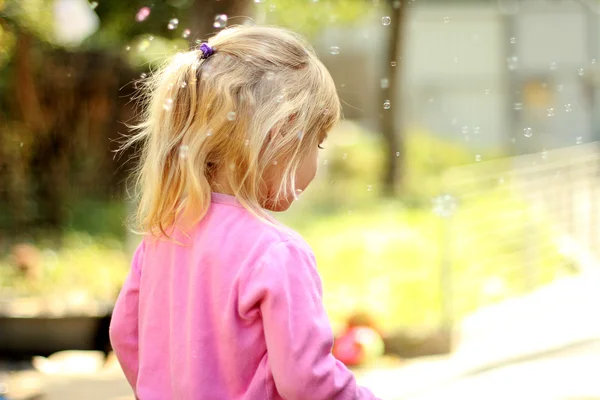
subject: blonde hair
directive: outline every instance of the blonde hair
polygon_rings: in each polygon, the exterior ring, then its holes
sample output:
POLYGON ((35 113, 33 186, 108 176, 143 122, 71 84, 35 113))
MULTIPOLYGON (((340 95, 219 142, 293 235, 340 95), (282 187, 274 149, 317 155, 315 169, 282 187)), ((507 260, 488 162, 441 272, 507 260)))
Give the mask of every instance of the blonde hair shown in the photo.
POLYGON ((144 83, 144 96, 146 100, 142 121, 134 127, 134 134, 126 139, 123 148, 142 142, 140 161, 134 173, 139 201, 132 223, 138 233, 169 237, 166 230, 175 226, 180 217, 191 225, 200 221, 208 211, 217 175, 224 179, 240 203, 259 218, 270 221, 261 196, 261 187, 266 170, 278 162, 283 174, 274 202, 295 193, 294 178, 301 163, 313 147, 317 146, 340 118, 340 104, 332 78, 309 44, 297 34, 278 27, 253 26, 227 28, 208 41, 216 54, 201 60, 202 51, 194 50, 178 54, 144 83))

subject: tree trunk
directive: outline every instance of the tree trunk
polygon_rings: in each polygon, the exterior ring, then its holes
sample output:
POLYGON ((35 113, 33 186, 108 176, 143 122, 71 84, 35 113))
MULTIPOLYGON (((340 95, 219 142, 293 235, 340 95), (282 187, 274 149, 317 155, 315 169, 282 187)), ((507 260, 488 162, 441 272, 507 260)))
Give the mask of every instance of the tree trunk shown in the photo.
POLYGON ((381 104, 382 109, 381 120, 381 130, 385 143, 385 158, 383 182, 383 193, 388 196, 392 196, 398 193, 398 189, 401 183, 403 152, 401 129, 401 124, 397 123, 401 107, 397 102, 400 98, 401 88, 401 69, 403 64, 401 59, 403 40, 402 30, 404 25, 405 7, 395 0, 392 7, 391 22, 388 27, 390 32, 387 63, 385 68, 387 72, 388 86, 383 89, 381 104), (389 109, 386 109, 388 100, 390 104, 389 109))

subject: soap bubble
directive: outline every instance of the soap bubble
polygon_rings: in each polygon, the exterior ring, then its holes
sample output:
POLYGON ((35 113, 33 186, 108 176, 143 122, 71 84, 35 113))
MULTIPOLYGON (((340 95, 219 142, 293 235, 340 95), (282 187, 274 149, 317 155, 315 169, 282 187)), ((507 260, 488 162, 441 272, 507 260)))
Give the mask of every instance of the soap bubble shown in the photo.
POLYGON ((433 206, 433 212, 440 217, 445 218, 451 217, 456 211, 457 207, 457 200, 453 196, 448 194, 444 194, 437 197, 432 200, 433 206))
POLYGON ((516 56, 512 56, 507 58, 507 68, 511 71, 513 71, 517 69, 518 67, 518 57, 516 56))
POLYGON ((336 55, 339 54, 340 50, 341 49, 337 46, 331 46, 330 48, 330 52, 332 55, 336 55))
POLYGON ((219 14, 217 15, 216 15, 214 20, 213 27, 218 28, 223 28, 227 26, 228 17, 224 14, 219 14))
POLYGON ((391 18, 389 16, 386 16, 382 17, 381 21, 384 26, 389 26, 391 23, 391 18))
POLYGON ((383 108, 386 110, 389 110, 391 107, 391 102, 389 100, 385 100, 383 104, 383 108))
POLYGON ((191 30, 186 28, 182 33, 182 38, 186 39, 190 36, 191 32, 191 30))
POLYGON ((172 30, 176 29, 179 23, 179 20, 176 18, 174 18, 170 20, 167 26, 169 30, 172 30))
POLYGON ((181 145, 179 149, 179 157, 182 158, 186 158, 188 154, 189 150, 189 146, 187 145, 181 145))
POLYGON ((147 19, 151 12, 151 9, 148 7, 142 7, 137 13, 135 17, 135 18, 137 22, 141 22, 147 19))

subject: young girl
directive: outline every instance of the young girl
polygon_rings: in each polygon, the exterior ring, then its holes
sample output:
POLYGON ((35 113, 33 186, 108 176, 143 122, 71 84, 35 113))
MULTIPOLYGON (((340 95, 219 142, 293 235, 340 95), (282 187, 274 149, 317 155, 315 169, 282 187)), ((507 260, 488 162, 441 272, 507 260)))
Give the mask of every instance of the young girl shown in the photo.
POLYGON ((134 254, 131 270, 115 306, 110 333, 112 345, 124 372, 139 400, 228 399, 374 399, 369 391, 358 386, 352 373, 331 355, 333 336, 322 302, 322 289, 313 254, 308 245, 297 235, 275 222, 266 212, 286 210, 312 180, 317 170, 318 149, 340 116, 340 105, 332 78, 306 42, 292 32, 272 27, 239 27, 223 30, 197 50, 178 55, 149 82, 149 101, 143 122, 128 144, 141 141, 142 153, 137 177, 141 195, 137 216, 145 238, 134 254))

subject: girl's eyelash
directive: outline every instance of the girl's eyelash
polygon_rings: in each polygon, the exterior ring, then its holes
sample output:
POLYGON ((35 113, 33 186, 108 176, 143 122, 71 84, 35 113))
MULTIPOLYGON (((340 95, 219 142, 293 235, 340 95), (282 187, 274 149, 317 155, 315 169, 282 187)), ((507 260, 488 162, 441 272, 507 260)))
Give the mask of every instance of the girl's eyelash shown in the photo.
POLYGON ((325 148, 323 146, 319 144, 318 147, 318 148, 323 150, 325 148))

